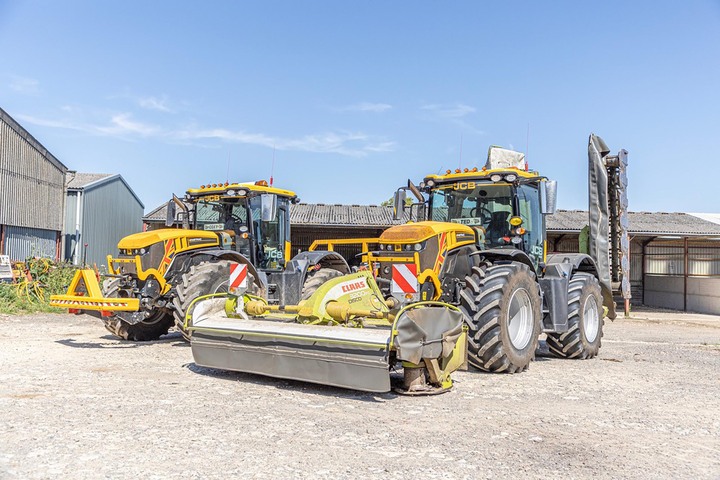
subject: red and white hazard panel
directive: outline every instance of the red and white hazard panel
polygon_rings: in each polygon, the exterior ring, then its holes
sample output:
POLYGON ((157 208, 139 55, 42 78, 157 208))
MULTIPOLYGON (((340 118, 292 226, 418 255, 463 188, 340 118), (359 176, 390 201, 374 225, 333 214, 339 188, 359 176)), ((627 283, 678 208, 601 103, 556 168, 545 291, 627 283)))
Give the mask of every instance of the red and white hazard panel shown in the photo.
POLYGON ((418 292, 419 287, 417 279, 417 268, 415 264, 394 264, 392 267, 392 281, 391 292, 401 294, 414 294, 418 292))
POLYGON ((229 288, 230 292, 240 289, 247 289, 247 265, 239 263, 230 263, 230 271, 229 288))

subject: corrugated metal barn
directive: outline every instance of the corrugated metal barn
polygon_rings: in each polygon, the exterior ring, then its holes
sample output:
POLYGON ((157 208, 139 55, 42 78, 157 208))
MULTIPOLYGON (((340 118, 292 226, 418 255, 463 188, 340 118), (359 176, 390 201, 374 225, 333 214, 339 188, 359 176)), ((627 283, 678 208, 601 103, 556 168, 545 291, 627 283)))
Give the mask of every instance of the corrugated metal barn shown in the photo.
POLYGON ((107 254, 117 254, 117 243, 124 236, 141 231, 144 208, 143 204, 121 175, 76 173, 68 175, 67 196, 64 227, 64 244, 63 259, 77 265, 84 264, 101 266, 106 264, 107 254))
MULTIPOLYGON (((629 212, 629 231, 631 238, 631 268, 632 304, 716 314, 720 314, 720 225, 689 214, 679 213, 663 213, 629 212)), ((390 226, 401 223, 392 220, 392 207, 350 205, 299 204, 291 206, 292 241, 294 250, 307 250, 314 240, 368 237, 376 237, 390 226)), ((588 211, 559 210, 547 219, 548 252, 578 252, 580 231, 588 224, 588 211)), ((143 217, 147 229, 164 228, 166 210, 164 204, 143 217)), ((357 263, 358 246, 340 246, 335 249, 351 263, 357 263)))
MULTIPOLYGON (((629 212, 630 256, 630 276, 633 298, 632 303, 671 309, 714 314, 720 314, 720 225, 689 214, 681 213, 663 213, 629 212)), ((578 251, 578 237, 581 229, 587 222, 587 211, 559 211, 548 219, 549 241, 549 250, 564 252, 578 251)))
POLYGON ((64 189, 65 175, 68 169, 7 113, 0 108, 0 253, 10 256, 14 260, 23 260, 32 256, 41 256, 56 259, 60 257, 60 237, 63 221, 64 189))

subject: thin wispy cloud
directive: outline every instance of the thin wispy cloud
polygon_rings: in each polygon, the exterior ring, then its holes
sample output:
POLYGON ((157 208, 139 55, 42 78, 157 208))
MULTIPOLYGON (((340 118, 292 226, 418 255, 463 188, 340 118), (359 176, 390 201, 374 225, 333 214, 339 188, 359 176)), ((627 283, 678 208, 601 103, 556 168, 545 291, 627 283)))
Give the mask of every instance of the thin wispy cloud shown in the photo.
POLYGON ((475 108, 471 106, 459 103, 455 104, 430 104, 422 106, 422 109, 433 113, 440 117, 447 118, 461 118, 476 112, 475 108))
POLYGON ((346 106, 340 110, 347 111, 380 113, 385 112, 392 109, 393 107, 392 105, 384 103, 378 103, 362 102, 357 104, 346 106))
POLYGON ((70 130, 93 135, 118 137, 127 139, 138 136, 143 137, 155 136, 161 134, 162 130, 158 127, 132 120, 131 114, 125 113, 113 115, 107 123, 101 124, 80 122, 70 119, 48 119, 25 115, 18 115, 17 118, 27 123, 45 127, 70 130))
POLYGON ((149 110, 158 111, 168 113, 173 113, 173 109, 169 105, 168 99, 164 97, 160 98, 154 97, 149 97, 138 98, 138 105, 142 108, 149 110))
POLYGON ((40 94, 39 81, 31 78, 16 76, 12 76, 8 85, 10 89, 17 93, 25 95, 35 95, 40 94))
POLYGON ((19 119, 27 123, 45 127, 66 129, 93 135, 114 137, 126 140, 133 140, 139 138, 151 138, 175 143, 211 141, 216 140, 227 142, 261 146, 281 150, 320 153, 332 153, 346 156, 361 157, 374 153, 394 151, 395 143, 386 139, 359 132, 327 132, 296 137, 285 137, 241 130, 233 130, 221 128, 168 128, 136 120, 131 113, 114 114, 105 122, 81 122, 65 119, 47 119, 24 115, 18 115, 19 119))
POLYGON ((467 119, 470 116, 477 112, 476 108, 462 103, 457 103, 453 104, 427 104, 419 107, 429 115, 429 120, 438 121, 449 122, 464 130, 480 135, 486 134, 485 132, 473 126, 467 119))
POLYGON ((257 145, 280 150, 320 153, 334 153, 348 156, 361 157, 371 153, 393 151, 395 146, 394 142, 378 139, 363 133, 341 132, 330 132, 308 135, 296 138, 290 138, 243 131, 233 131, 225 129, 219 129, 201 130, 193 129, 172 133, 177 139, 186 140, 217 139, 229 142, 257 145))

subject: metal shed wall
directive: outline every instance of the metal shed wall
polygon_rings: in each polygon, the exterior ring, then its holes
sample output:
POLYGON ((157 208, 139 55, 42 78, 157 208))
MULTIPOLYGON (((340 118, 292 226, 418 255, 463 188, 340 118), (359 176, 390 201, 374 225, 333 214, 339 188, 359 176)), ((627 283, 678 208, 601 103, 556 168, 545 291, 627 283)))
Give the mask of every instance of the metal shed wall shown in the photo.
POLYGON ((55 259, 57 257, 58 239, 58 231, 21 227, 6 226, 4 229, 4 246, 5 254, 9 256, 14 261, 24 261, 30 257, 46 257, 55 259))
POLYGON ((4 111, 0 110, 0 224, 38 229, 60 231, 62 227, 62 214, 64 177, 66 169, 28 134, 21 129, 4 111))
POLYGON ((644 304, 652 306, 720 315, 720 242, 687 240, 685 244, 679 241, 651 243, 646 246, 643 267, 645 287, 644 304))
MULTIPOLYGON (((86 264, 106 265, 107 254, 116 255, 118 241, 125 236, 142 231, 142 218, 144 210, 143 206, 118 176, 95 187, 85 189, 80 194, 81 228, 78 255, 78 261, 82 262, 84 257, 86 264)), ((66 241, 65 254, 72 252, 75 245, 75 215, 78 199, 77 192, 72 197, 68 194, 68 203, 66 211, 66 241)))

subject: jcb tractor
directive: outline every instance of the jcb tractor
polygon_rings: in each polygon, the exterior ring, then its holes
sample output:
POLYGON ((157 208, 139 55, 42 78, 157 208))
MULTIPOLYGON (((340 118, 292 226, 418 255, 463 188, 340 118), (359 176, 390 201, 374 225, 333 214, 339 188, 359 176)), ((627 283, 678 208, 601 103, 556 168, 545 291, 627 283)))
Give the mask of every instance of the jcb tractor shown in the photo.
POLYGON ((188 190, 183 202, 175 196, 168 204, 167 227, 173 226, 177 212, 184 224, 182 229, 168 228, 129 235, 118 242, 119 256, 108 256, 108 277, 101 290, 93 270, 79 270, 65 295, 52 296, 50 304, 77 313, 88 313, 101 317, 107 329, 122 339, 140 341, 157 339, 175 324, 186 337, 190 334, 185 328, 185 314, 195 297, 227 290, 228 274, 231 263, 246 264, 251 293, 273 304, 295 304, 308 297, 326 280, 350 272, 347 262, 336 252, 304 252, 292 257, 290 238, 290 204, 299 200, 294 192, 269 186, 264 180, 253 183, 211 184, 188 190))
POLYGON ((442 175, 428 175, 417 188, 410 182, 394 196, 396 219, 402 218, 407 189, 416 196, 426 220, 390 227, 377 239, 362 239, 366 243, 378 243, 379 250, 366 252, 367 263, 384 295, 402 301, 439 301, 460 307, 468 329, 469 364, 490 372, 518 372, 527 369, 535 354, 541 332, 546 333, 550 351, 561 358, 590 358, 596 356, 600 347, 605 309, 609 318, 616 318, 609 282, 601 282, 595 260, 584 253, 547 255, 545 216, 555 211, 556 183, 529 169, 523 154, 491 146, 486 167, 449 171, 442 175))

